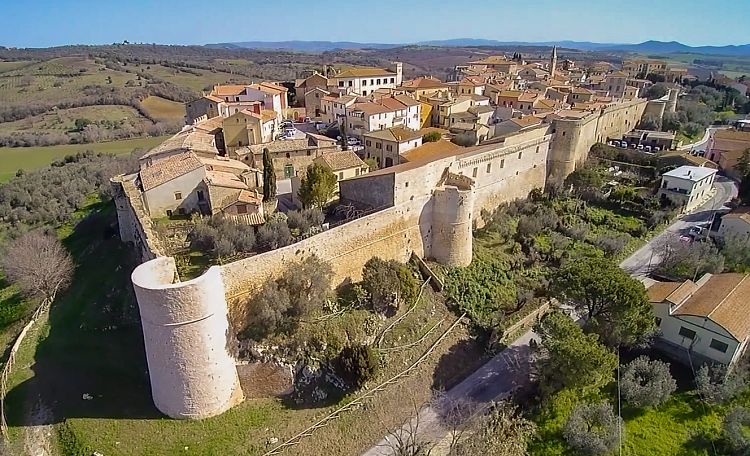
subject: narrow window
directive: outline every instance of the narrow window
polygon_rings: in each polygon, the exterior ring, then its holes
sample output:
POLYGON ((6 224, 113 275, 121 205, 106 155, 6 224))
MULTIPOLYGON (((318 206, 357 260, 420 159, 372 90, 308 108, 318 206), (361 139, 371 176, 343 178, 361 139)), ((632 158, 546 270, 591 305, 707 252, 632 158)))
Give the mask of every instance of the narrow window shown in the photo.
POLYGON ((679 331, 679 335, 683 337, 685 337, 691 339, 691 340, 695 338, 696 332, 690 329, 681 326, 679 331))
POLYGON ((473 168, 472 177, 475 178, 476 178, 478 173, 478 168, 476 167, 473 168))
POLYGON ((486 173, 490 173, 491 171, 491 163, 488 163, 486 167, 486 173))
POLYGON ((175 199, 176 200, 181 200, 182 198, 182 193, 180 192, 176 192, 174 193, 175 199))
POLYGON ((522 157, 522 152, 519 152, 518 155, 518 159, 521 159, 522 157))
POLYGON ((710 347, 714 349, 723 353, 727 353, 726 352, 728 348, 728 344, 725 343, 715 339, 712 339, 710 343, 710 347))
POLYGON ((341 172, 339 174, 339 180, 343 180, 344 178, 344 174, 345 173, 341 172))
POLYGON ((504 168, 505 159, 501 159, 500 166, 501 169, 504 168))

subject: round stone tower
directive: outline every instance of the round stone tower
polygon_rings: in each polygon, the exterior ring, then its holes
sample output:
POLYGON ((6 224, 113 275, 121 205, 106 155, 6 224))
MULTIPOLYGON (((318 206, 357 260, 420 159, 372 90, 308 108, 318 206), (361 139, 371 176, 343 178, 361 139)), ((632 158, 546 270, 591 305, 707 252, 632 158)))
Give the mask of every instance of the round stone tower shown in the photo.
POLYGON ((166 415, 178 419, 200 419, 220 414, 244 400, 233 358, 228 349, 229 328, 224 288, 219 268, 215 266, 198 278, 184 282, 178 282, 174 259, 170 257, 159 257, 138 266, 131 275, 140 311, 153 400, 157 408, 166 415))
POLYGON ((436 190, 433 195, 432 222, 433 237, 432 241, 431 256, 440 263, 449 266, 467 266, 471 263, 473 238, 472 237, 472 216, 474 205, 474 191, 470 188, 460 188, 456 186, 447 185, 436 190))

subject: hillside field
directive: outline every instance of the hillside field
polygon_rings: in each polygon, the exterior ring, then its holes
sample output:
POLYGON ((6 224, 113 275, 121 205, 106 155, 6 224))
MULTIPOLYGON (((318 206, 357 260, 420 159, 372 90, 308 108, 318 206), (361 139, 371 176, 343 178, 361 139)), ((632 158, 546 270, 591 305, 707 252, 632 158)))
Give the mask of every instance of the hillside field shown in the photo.
POLYGON ((117 154, 124 154, 132 152, 136 148, 148 149, 153 147, 166 139, 166 137, 156 137, 154 138, 143 138, 92 144, 37 147, 11 148, 6 147, 0 148, 0 182, 6 181, 13 177, 19 169, 29 170, 45 166, 53 161, 78 152, 89 150, 97 152, 117 154))

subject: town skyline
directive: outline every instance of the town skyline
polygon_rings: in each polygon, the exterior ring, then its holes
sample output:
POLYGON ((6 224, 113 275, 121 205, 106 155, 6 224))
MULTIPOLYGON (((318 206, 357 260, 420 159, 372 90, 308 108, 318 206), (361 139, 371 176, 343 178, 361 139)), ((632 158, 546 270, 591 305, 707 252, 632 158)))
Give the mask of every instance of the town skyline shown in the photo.
POLYGON ((193 1, 177 2, 165 1, 155 5, 139 0, 124 4, 63 1, 58 2, 44 1, 30 5, 10 4, 5 7, 6 16, 14 19, 0 33, 0 45, 11 47, 46 47, 79 44, 108 44, 121 41, 184 45, 199 45, 224 42, 312 40, 394 44, 408 44, 441 39, 469 38, 521 42, 579 41, 583 42, 625 44, 649 41, 675 41, 692 46, 716 46, 748 44, 749 39, 743 35, 743 24, 750 16, 750 4, 732 5, 732 15, 718 9, 704 11, 699 16, 691 13, 702 2, 667 0, 656 4, 643 0, 635 0, 626 6, 608 2, 593 9, 582 0, 563 3, 556 0, 546 0, 529 4, 513 2, 500 8, 488 0, 480 0, 472 5, 483 14, 464 16, 447 13, 452 5, 442 0, 434 2, 414 1, 407 5, 389 0, 382 1, 379 8, 367 13, 368 21, 357 21, 356 27, 352 27, 354 17, 343 10, 312 9, 304 15, 296 14, 303 5, 293 1, 251 4, 247 9, 249 15, 272 17, 282 11, 291 13, 283 15, 284 27, 273 21, 259 21, 246 29, 230 27, 223 28, 205 27, 203 5, 193 1), (167 16, 180 27, 165 27, 163 21, 167 16), (314 28, 304 27, 310 22, 328 25, 314 28), (33 29, 23 25, 30 23, 37 24, 33 29))

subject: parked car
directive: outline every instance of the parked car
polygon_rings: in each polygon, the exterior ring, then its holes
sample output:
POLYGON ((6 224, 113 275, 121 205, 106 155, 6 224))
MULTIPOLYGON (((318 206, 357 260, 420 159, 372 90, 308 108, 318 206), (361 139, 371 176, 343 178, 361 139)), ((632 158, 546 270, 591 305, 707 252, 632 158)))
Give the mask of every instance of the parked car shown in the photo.
POLYGON ((657 152, 661 150, 661 147, 657 146, 656 145, 653 149, 654 152, 657 152))
POLYGON ((347 140, 347 144, 350 145, 358 145, 360 140, 355 137, 348 137, 347 140))
POLYGON ((638 144, 637 149, 640 150, 644 150, 644 145, 642 144, 638 144))
POLYGON ((645 146, 644 150, 647 152, 651 152, 652 148, 650 145, 646 145, 648 146, 645 146))

